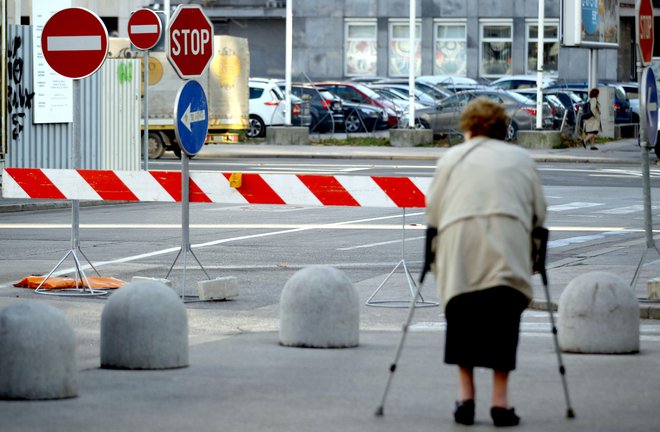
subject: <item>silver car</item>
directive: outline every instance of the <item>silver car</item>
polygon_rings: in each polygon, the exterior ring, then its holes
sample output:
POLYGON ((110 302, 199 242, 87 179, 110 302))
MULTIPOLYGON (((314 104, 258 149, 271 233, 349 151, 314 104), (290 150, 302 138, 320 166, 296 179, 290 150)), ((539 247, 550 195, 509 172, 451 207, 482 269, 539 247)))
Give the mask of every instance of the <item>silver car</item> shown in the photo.
MULTIPOLYGON (((493 89, 479 89, 462 91, 446 98, 439 103, 436 108, 428 108, 420 110, 416 113, 416 123, 419 128, 433 129, 435 135, 459 134, 458 127, 460 115, 466 104, 473 99, 482 96, 493 99, 504 106, 508 115, 511 119, 507 133, 506 140, 516 140, 517 130, 531 130, 536 128, 536 103, 521 95, 510 91, 493 89)), ((543 114, 543 127, 550 129, 553 121, 551 108, 544 103, 543 114)))

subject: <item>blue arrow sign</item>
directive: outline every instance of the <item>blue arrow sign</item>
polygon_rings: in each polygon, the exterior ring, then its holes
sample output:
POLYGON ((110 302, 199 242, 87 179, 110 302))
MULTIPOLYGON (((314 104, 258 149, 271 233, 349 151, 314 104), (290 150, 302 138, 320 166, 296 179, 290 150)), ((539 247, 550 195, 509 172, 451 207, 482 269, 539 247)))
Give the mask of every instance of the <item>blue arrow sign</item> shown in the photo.
POLYGON ((206 95, 203 88, 197 81, 192 80, 186 82, 179 91, 175 100, 174 113, 175 134, 180 147, 184 152, 190 156, 196 155, 201 149, 205 142, 208 129, 208 107, 206 95))
POLYGON ((652 68, 647 67, 643 71, 641 85, 642 85, 641 94, 641 101, 644 115, 646 116, 646 124, 647 140, 652 148, 656 144, 658 129, 658 99, 656 81, 652 68))

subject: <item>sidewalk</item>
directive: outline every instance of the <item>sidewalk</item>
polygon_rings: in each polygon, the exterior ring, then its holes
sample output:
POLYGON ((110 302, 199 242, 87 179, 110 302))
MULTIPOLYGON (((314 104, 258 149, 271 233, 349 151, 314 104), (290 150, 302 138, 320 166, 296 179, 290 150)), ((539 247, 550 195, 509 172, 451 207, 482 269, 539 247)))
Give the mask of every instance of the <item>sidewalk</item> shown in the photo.
MULTIPOLYGON (((385 406, 385 417, 375 417, 401 334, 400 330, 383 331, 363 329, 360 334, 360 346, 352 349, 304 349, 279 346, 277 331, 235 330, 232 334, 220 333, 213 326, 214 340, 203 343, 191 343, 188 368, 155 371, 99 370, 98 320, 90 318, 76 324, 76 333, 86 337, 79 345, 88 359, 79 366, 78 398, 47 401, 0 401, 0 420, 3 432, 69 432, 73 430, 101 432, 174 432, 185 431, 208 432, 226 431, 241 432, 382 432, 495 431, 489 416, 491 375, 488 370, 476 369, 477 409, 476 424, 469 428, 453 424, 452 414, 457 385, 456 369, 442 363, 444 336, 442 331, 410 330, 385 406)), ((576 417, 568 420, 557 362, 549 331, 536 334, 523 334, 520 341, 517 369, 511 379, 510 400, 523 421, 514 431, 553 432, 589 431, 608 432, 649 432, 657 430, 657 406, 660 395, 657 374, 660 369, 660 342, 642 342, 642 353, 633 355, 563 355, 571 401, 576 417)), ((190 311, 191 328, 200 323, 200 311, 190 311)), ((69 314, 74 307, 71 302, 60 302, 69 314)), ((100 317, 99 310, 89 316, 100 317)))

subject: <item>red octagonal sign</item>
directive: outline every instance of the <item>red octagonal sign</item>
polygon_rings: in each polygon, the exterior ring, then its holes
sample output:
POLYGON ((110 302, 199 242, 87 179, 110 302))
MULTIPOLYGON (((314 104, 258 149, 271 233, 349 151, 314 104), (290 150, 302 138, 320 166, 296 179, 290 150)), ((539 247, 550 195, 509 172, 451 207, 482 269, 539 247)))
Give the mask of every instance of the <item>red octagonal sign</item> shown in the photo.
POLYGON ((213 26, 199 5, 179 5, 172 17, 167 33, 167 56, 170 62, 181 78, 188 79, 200 77, 208 66, 213 56, 213 26))
POLYGON ((640 55, 643 65, 646 66, 651 63, 653 54, 654 36, 653 24, 654 20, 653 15, 653 6, 651 0, 642 0, 637 3, 636 19, 637 33, 637 42, 639 47, 640 55))
POLYGON ((92 74, 102 65, 105 60, 108 49, 108 35, 106 27, 98 16, 85 8, 67 8, 56 13, 50 17, 44 26, 41 38, 41 45, 44 58, 50 67, 56 72, 68 78, 77 79, 84 78, 92 74))

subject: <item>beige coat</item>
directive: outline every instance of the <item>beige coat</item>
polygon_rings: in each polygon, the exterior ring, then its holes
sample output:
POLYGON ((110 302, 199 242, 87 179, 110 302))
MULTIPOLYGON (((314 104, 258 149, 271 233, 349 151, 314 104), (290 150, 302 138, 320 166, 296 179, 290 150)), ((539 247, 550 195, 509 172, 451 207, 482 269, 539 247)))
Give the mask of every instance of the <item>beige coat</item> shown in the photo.
POLYGON ((451 149, 440 159, 427 196, 427 223, 439 229, 435 245, 436 260, 433 270, 444 307, 455 295, 503 285, 517 289, 530 299, 532 298, 531 277, 531 229, 544 223, 546 212, 546 204, 534 162, 525 149, 496 140, 478 137, 451 149), (466 155, 473 146, 478 147, 466 155))
POLYGON ((593 117, 585 120, 584 125, 584 131, 588 133, 591 132, 599 132, 602 130, 601 123, 601 116, 600 105, 597 98, 590 98, 590 107, 593 114, 593 117))

